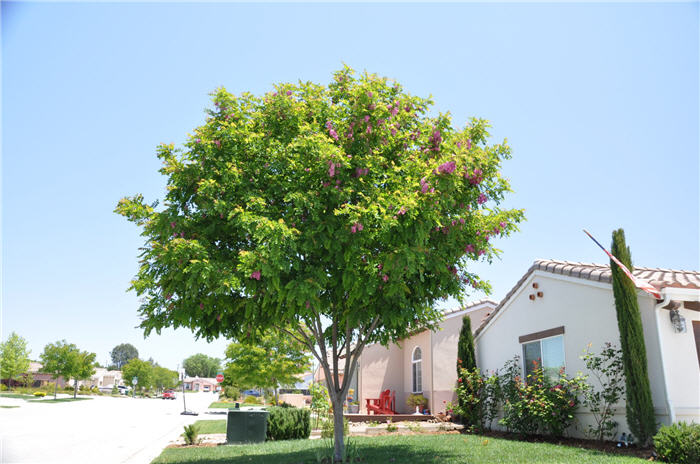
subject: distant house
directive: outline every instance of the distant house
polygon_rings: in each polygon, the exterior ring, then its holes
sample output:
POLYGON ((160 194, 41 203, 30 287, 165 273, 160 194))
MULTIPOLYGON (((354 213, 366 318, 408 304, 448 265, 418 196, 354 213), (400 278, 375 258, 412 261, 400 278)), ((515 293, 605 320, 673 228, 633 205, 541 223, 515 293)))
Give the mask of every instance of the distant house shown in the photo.
POLYGON ((367 346, 360 357, 356 377, 351 385, 357 393, 355 399, 359 399, 360 412, 366 413, 366 398, 379 398, 380 392, 388 389, 396 392, 396 410, 400 413, 411 413, 415 411, 405 403, 409 394, 421 394, 429 400, 428 408, 433 412, 444 411, 446 401, 456 401, 454 390, 457 378, 457 343, 462 325, 462 316, 470 316, 473 332, 497 305, 496 301, 482 300, 470 304, 465 307, 445 312, 443 321, 439 324, 441 331, 422 331, 388 347, 375 344, 367 346))
POLYGON ((87 388, 96 387, 103 390, 110 389, 116 385, 123 385, 122 372, 118 370, 110 370, 103 368, 96 368, 95 372, 90 379, 78 381, 79 386, 83 385, 87 388))
POLYGON ((186 377, 183 381, 185 391, 202 392, 211 392, 220 391, 221 387, 215 378, 186 377))
MULTIPOLYGON (((537 260, 491 313, 475 335, 478 367, 483 371, 494 371, 516 355, 520 356, 523 377, 529 372, 533 361, 538 361, 547 369, 565 368, 567 373, 586 372, 584 364, 580 357, 584 349, 591 343, 591 350, 599 352, 606 341, 620 345, 610 266, 550 260, 537 260)), ((700 422, 700 272, 643 268, 634 269, 634 276, 647 280, 660 291, 663 299, 659 300, 642 291, 637 291, 642 320, 652 395, 657 421, 666 424, 680 420, 700 422)), ((615 408, 620 432, 627 431, 624 403, 615 408)), ((580 410, 577 417, 582 427, 571 433, 579 434, 591 420, 590 412, 580 410)))

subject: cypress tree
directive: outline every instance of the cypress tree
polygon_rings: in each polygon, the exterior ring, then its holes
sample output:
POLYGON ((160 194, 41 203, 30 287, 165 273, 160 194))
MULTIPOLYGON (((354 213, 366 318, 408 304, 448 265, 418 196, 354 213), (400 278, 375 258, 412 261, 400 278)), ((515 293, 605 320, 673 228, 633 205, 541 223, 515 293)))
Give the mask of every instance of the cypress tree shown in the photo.
MULTIPOLYGON (((633 435, 644 445, 649 444, 656 431, 656 426, 648 374, 645 344, 636 288, 634 284, 611 259, 612 282, 623 357, 624 370, 626 381, 626 417, 629 428, 633 435)), ((623 229, 619 229, 613 232, 611 252, 616 257, 632 272, 633 270, 630 250, 626 243, 623 229)))
POLYGON ((460 375, 459 368, 464 368, 471 371, 476 368, 476 362, 474 345, 474 341, 471 328, 470 318, 465 315, 462 320, 463 324, 460 333, 458 343, 458 350, 457 354, 458 358, 457 365, 457 370, 458 378, 460 375))

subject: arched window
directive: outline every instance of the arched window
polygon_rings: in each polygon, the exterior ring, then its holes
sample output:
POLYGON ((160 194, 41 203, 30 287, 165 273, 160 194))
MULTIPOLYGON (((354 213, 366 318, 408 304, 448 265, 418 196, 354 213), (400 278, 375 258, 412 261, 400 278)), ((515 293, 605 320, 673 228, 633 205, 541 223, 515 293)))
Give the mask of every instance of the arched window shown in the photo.
POLYGON ((412 356, 412 387, 413 393, 422 393, 422 355, 420 347, 415 347, 412 356))

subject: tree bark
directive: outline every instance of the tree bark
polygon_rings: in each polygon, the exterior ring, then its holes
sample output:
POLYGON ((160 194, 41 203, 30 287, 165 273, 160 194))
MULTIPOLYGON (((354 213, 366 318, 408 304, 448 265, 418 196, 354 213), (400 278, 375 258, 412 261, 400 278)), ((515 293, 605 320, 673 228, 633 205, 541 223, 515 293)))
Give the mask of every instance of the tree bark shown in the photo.
POLYGON ((77 397, 77 390, 78 388, 77 381, 78 380, 74 379, 74 399, 78 398, 77 397))
POLYGON ((54 398, 55 400, 57 397, 57 382, 58 378, 56 378, 55 381, 54 398))
POLYGON ((334 462, 343 462, 345 452, 344 437, 344 427, 343 404, 342 398, 340 394, 332 395, 334 429, 334 462))

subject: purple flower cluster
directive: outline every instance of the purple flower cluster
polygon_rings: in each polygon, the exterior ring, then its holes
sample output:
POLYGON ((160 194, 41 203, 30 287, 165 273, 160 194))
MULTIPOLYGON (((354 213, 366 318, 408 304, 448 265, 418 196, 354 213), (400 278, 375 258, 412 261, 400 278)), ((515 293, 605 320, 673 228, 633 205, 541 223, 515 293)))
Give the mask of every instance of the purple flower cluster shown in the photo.
POLYGON ((420 181, 421 189, 421 193, 425 194, 426 193, 430 190, 432 193, 434 190, 435 189, 431 189, 430 184, 427 182, 426 177, 422 177, 420 181))
POLYGON ((333 125, 331 121, 327 121, 325 124, 325 126, 329 132, 329 134, 333 139, 337 141, 339 138, 338 134, 337 133, 334 129, 333 125))
POLYGON ((442 174, 449 174, 453 173, 456 167, 456 162, 454 161, 450 161, 442 164, 437 168, 438 172, 442 174))
POLYGON ((338 169, 341 165, 340 163, 336 163, 332 161, 330 161, 328 162, 329 168, 328 173, 329 177, 334 177, 336 170, 337 167, 338 169))
POLYGON ((468 244, 465 248, 465 252, 469 253, 473 253, 475 250, 475 248, 473 244, 468 244))
POLYGON ((482 204, 486 202, 487 200, 487 198, 485 194, 481 192, 477 200, 478 204, 482 204))
POLYGON ((251 279, 254 279, 259 281, 261 278, 261 271, 259 270, 255 270, 257 271, 252 272, 250 276, 251 279))
POLYGON ((429 141, 432 145, 431 150, 435 151, 439 151, 440 145, 442 141, 442 139, 441 132, 438 130, 434 130, 429 139, 429 141))
POLYGON ((368 168, 356 168, 355 172, 355 176, 358 177, 358 178, 368 174, 369 170, 368 168))
POLYGON ((217 147, 218 148, 222 147, 221 146, 221 142, 218 140, 214 140, 214 142, 213 142, 217 147))
POLYGON ((350 229, 352 234, 354 234, 363 230, 363 228, 364 228, 362 224, 358 222, 358 223, 353 224, 350 229))
POLYGON ((477 168, 475 168, 471 174, 469 172, 465 172, 464 176, 469 180, 470 184, 475 185, 476 185, 480 184, 483 180, 483 173, 481 169, 477 168))

